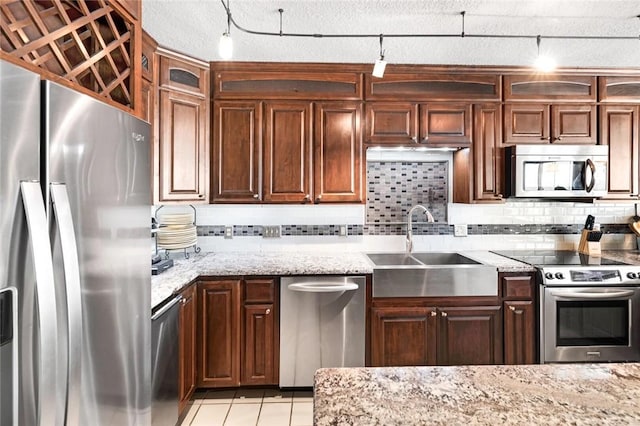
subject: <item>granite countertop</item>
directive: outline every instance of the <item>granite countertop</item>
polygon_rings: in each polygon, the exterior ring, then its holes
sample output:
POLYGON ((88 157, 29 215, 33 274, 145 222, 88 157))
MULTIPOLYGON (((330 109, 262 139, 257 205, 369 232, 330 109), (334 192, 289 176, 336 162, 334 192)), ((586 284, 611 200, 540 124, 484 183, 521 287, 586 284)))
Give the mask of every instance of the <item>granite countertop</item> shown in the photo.
POLYGON ((316 373, 314 391, 314 425, 386 425, 465 424, 558 424, 601 425, 640 424, 640 363, 622 364, 555 364, 508 366, 414 367, 319 369, 316 373))

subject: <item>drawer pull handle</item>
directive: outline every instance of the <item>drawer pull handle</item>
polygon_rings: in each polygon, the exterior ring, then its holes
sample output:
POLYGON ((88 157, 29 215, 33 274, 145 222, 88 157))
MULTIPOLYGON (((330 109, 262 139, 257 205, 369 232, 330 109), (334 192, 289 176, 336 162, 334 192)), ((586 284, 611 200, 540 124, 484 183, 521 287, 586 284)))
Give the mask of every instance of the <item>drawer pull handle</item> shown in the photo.
POLYGON ((433 317, 437 315, 437 312, 435 311, 433 311, 429 314, 433 317))
POLYGON ((509 306, 509 309, 514 312, 516 311, 516 308, 513 306, 509 306))
POLYGON ((442 312, 441 315, 442 317, 446 317, 449 315, 445 312, 442 312))

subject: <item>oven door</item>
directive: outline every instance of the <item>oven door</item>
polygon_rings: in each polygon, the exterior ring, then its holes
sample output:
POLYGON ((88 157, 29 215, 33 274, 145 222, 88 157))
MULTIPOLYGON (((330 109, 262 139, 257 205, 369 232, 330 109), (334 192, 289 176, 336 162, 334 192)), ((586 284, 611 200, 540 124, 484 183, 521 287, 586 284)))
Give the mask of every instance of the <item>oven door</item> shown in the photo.
POLYGON ((543 287, 541 289, 541 362, 593 362, 640 361, 640 288, 634 287, 543 287))

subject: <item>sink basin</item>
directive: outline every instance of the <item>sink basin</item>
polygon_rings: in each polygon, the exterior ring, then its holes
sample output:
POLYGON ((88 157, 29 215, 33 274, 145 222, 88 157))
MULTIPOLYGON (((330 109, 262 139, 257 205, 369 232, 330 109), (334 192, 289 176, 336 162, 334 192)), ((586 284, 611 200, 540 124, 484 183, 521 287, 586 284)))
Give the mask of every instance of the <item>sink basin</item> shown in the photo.
POLYGON ((367 255, 376 266, 390 266, 417 265, 421 263, 410 255, 405 253, 383 253, 381 254, 369 254, 367 255))
POLYGON ((422 263, 426 265, 453 265, 476 264, 480 264, 480 262, 475 261, 469 258, 457 253, 443 253, 436 252, 432 253, 416 253, 411 255, 422 263))
POLYGON ((487 265, 455 252, 422 252, 420 253, 384 253, 366 254, 374 264, 372 294, 374 298, 383 297, 443 297, 498 296, 498 276, 496 267, 487 265))

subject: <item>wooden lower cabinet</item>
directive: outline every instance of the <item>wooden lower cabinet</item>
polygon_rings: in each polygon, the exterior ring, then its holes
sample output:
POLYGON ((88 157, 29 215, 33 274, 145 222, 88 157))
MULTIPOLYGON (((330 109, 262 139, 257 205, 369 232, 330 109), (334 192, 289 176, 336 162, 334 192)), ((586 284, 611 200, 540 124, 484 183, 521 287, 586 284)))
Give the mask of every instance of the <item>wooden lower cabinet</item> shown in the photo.
POLYGON ((504 307, 503 311, 504 331, 504 364, 533 364, 535 361, 535 305, 533 301, 507 301, 503 302, 504 307))
POLYGON ((199 300, 198 323, 199 327, 198 376, 198 387, 214 388, 219 387, 236 387, 242 385, 273 385, 278 383, 279 372, 278 365, 279 324, 278 320, 277 285, 275 278, 259 279, 216 280, 199 282, 199 300))
POLYGON ((449 307, 439 309, 438 321, 439 325, 438 332, 438 365, 502 364, 503 356, 501 306, 479 306, 477 307, 449 307))
POLYGON ((196 387, 196 343, 197 339, 196 332, 197 311, 196 294, 196 285, 192 285, 182 292, 182 298, 179 316, 179 412, 183 411, 192 395, 196 387))
POLYGON ((448 307, 444 308, 407 306, 409 307, 373 307, 371 311, 371 366, 455 365, 486 364, 502 364, 502 331, 501 306, 448 307))
POLYGON ((373 307, 371 314, 371 366, 436 365, 436 308, 422 307, 373 307))
POLYGON ((222 281, 205 281, 199 283, 199 311, 198 315, 199 325, 198 382, 198 387, 231 387, 240 385, 240 333, 241 319, 240 312, 241 280, 224 280, 222 281))

